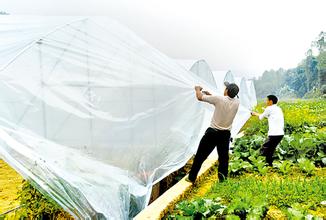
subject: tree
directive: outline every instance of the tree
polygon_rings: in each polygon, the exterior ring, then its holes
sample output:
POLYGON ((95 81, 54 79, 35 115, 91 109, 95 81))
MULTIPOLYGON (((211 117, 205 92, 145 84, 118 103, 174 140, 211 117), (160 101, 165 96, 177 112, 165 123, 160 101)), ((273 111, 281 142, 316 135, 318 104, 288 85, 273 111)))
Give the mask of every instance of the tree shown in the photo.
POLYGON ((279 70, 275 71, 276 70, 265 71, 262 76, 257 79, 254 80, 255 87, 256 89, 256 93, 258 98, 265 98, 267 95, 272 94, 278 94, 279 91, 283 83, 284 79, 285 70, 281 68, 279 70))
POLYGON ((305 69, 304 65, 300 64, 297 68, 291 69, 289 69, 285 75, 284 79, 284 83, 283 86, 288 86, 289 88, 289 89, 293 90, 298 97, 303 97, 304 95, 308 90, 307 89, 305 69))
POLYGON ((311 49, 309 49, 310 53, 307 53, 307 56, 305 60, 304 61, 305 73, 306 77, 307 91, 309 91, 318 86, 318 67, 317 69, 318 62, 317 58, 312 55, 312 53, 311 49))
POLYGON ((322 32, 324 31, 320 32, 320 33, 316 40, 312 42, 312 47, 314 47, 318 49, 319 51, 319 53, 325 52, 326 50, 326 42, 325 40, 326 36, 326 32, 322 32))
POLYGON ((254 81, 256 89, 257 98, 263 98, 270 94, 274 94, 278 95, 282 97, 292 97, 296 96, 301 98, 310 96, 317 94, 326 93, 326 41, 325 43, 326 36, 326 32, 321 32, 318 36, 315 41, 312 42, 311 47, 307 52, 305 58, 300 62, 296 68, 286 70, 280 69, 276 71, 272 70, 264 72, 262 76, 255 80, 254 81), (318 55, 314 56, 313 52, 314 48, 318 50, 318 55))
POLYGON ((325 42, 326 36, 326 32, 324 32, 322 31, 319 35, 316 40, 312 42, 312 47, 318 48, 319 54, 316 59, 317 59, 318 65, 317 64, 318 74, 318 84, 324 94, 325 94, 326 80, 326 40, 325 42))

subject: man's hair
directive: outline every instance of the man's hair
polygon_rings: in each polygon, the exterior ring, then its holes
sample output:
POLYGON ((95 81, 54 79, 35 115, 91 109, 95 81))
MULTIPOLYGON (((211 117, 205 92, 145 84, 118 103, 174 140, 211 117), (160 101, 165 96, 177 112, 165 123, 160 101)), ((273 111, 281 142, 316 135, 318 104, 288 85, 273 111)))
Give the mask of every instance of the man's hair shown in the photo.
POLYGON ((278 100, 278 98, 274 95, 269 95, 267 96, 268 100, 270 100, 274 103, 272 104, 277 104, 278 100))
POLYGON ((227 94, 230 98, 234 98, 239 92, 239 87, 234 83, 230 83, 226 81, 225 80, 224 85, 225 85, 227 90, 227 94))

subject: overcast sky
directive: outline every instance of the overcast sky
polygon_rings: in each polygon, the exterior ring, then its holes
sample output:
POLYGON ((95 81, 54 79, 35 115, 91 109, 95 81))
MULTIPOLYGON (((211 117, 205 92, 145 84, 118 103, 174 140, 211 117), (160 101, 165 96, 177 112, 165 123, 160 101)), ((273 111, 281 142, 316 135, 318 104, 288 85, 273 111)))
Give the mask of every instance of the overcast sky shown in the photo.
POLYGON ((54 15, 106 15, 118 21, 128 27, 145 40, 168 56, 179 59, 205 59, 213 70, 231 70, 238 74, 250 76, 259 75, 266 69, 290 68, 296 66, 303 58, 311 43, 321 31, 326 31, 326 0, 233 0, 220 1, 216 0, 203 0, 199 1, 185 0, 27 0, 0 0, 0 11, 5 11, 11 14, 54 15))

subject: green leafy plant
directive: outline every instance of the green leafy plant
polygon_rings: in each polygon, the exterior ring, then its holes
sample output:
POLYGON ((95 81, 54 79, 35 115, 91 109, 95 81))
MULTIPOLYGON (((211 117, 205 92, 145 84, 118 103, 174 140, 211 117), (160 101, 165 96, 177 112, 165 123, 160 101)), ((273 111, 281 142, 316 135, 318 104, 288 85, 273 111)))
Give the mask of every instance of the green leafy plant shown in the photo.
POLYGON ((285 160, 287 161, 279 161, 274 163, 274 166, 278 168, 279 172, 283 174, 284 175, 286 175, 290 173, 293 169, 293 163, 291 161, 285 160))
POLYGON ((307 173, 307 175, 311 175, 313 174, 315 170, 315 166, 312 161, 309 160, 305 158, 300 158, 299 160, 298 158, 298 163, 299 167, 302 172, 307 173))
POLYGON ((259 174, 264 175, 268 172, 268 167, 266 165, 265 158, 261 156, 256 157, 252 156, 250 156, 249 159, 253 165, 254 168, 259 174))
POLYGON ((244 161, 238 157, 233 157, 229 164, 229 172, 231 176, 236 176, 241 174, 246 171, 251 171, 253 167, 249 162, 245 161, 244 161))
POLYGON ((246 219, 246 215, 247 215, 250 209, 250 202, 249 204, 247 200, 246 202, 246 198, 238 198, 234 200, 233 201, 227 208, 227 213, 229 214, 233 214, 239 216, 240 219, 246 219))
POLYGON ((24 180, 22 187, 18 194, 18 198, 20 201, 22 207, 17 214, 22 218, 27 217, 31 219, 58 219, 59 215, 63 219, 74 219, 70 215, 63 210, 57 203, 50 198, 46 197, 42 194, 28 181, 24 180))
POLYGON ((226 207, 226 206, 221 204, 220 200, 222 199, 218 198, 215 198, 213 199, 198 199, 191 201, 182 201, 177 204, 176 207, 177 212, 169 215, 166 219, 171 219, 181 217, 194 217, 198 218, 205 217, 203 218, 211 217, 215 217, 222 216, 223 213, 226 207))
POLYGON ((266 138, 262 135, 255 135, 251 136, 244 136, 240 138, 236 139, 235 143, 234 144, 234 149, 233 151, 235 156, 237 156, 244 160, 247 160, 249 156, 253 155, 258 153, 258 149, 260 149, 265 139, 266 138))
POLYGON ((258 198, 259 199, 249 196, 247 197, 243 197, 235 198, 232 202, 227 208, 227 211, 228 215, 235 215, 239 217, 241 219, 260 219, 264 217, 266 215, 267 211, 267 205, 264 199, 258 198))

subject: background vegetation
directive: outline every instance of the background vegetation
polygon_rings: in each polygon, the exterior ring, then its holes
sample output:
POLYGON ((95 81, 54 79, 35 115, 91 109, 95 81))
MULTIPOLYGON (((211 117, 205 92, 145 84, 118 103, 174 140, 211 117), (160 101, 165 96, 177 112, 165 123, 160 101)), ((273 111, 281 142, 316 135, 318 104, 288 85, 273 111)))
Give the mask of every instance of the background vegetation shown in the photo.
POLYGON ((322 31, 316 39, 317 40, 312 41, 311 48, 309 48, 305 55, 305 58, 300 62, 296 68, 288 69, 287 70, 283 69, 265 71, 262 76, 254 80, 256 90, 257 98, 264 98, 270 94, 274 94, 280 97, 287 98, 313 98, 322 96, 326 94, 326 32, 322 31))

